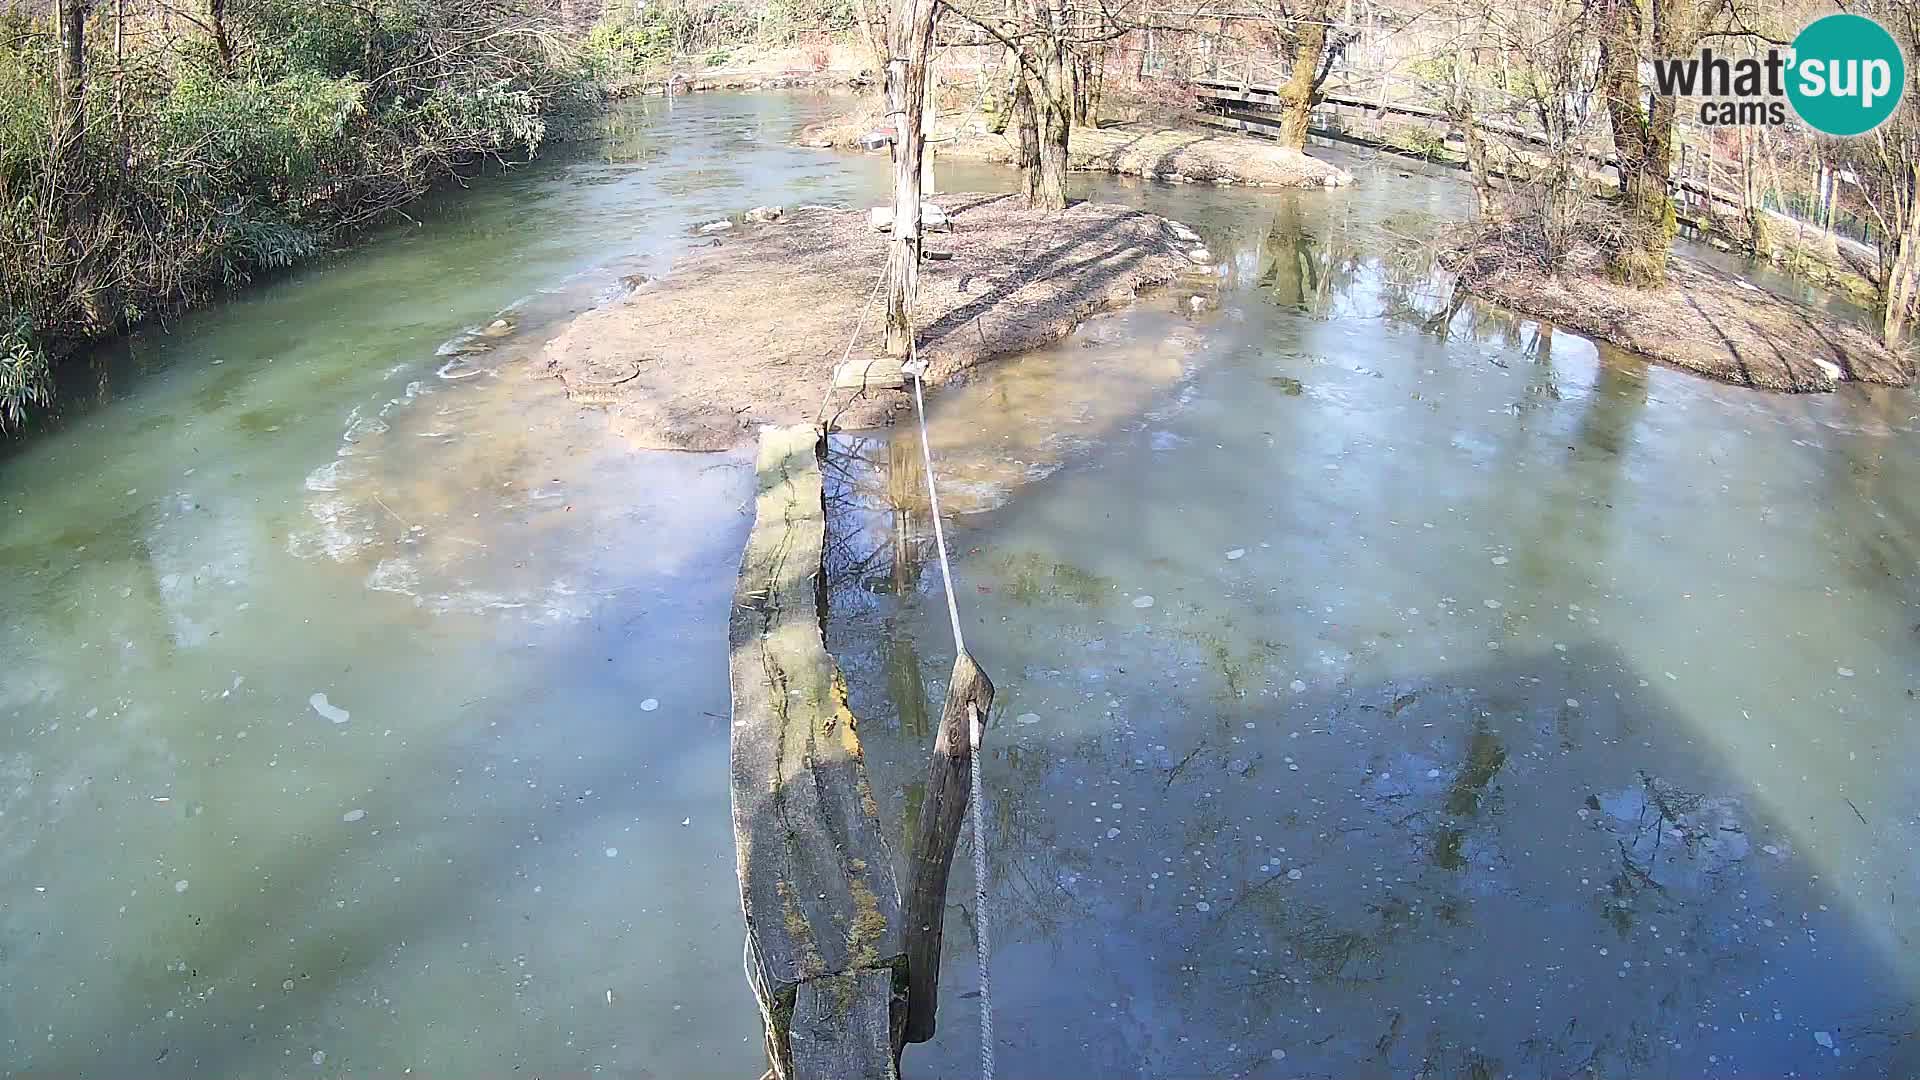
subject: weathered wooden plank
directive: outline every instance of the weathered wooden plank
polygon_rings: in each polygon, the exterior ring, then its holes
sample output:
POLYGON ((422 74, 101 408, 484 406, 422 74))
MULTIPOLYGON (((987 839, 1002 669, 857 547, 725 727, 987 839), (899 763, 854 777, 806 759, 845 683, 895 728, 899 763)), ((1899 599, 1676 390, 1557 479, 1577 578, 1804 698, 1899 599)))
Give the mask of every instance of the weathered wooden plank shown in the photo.
POLYGON ((765 431, 759 452, 756 518, 743 558, 730 621, 731 681, 733 700, 731 774, 737 868, 748 937, 748 974, 767 1023, 770 1053, 777 1076, 794 1076, 788 1036, 799 986, 825 976, 877 969, 905 984, 899 892, 865 771, 855 723, 821 633, 822 571, 825 523, 816 432, 807 426, 765 431))
POLYGON ((834 389, 897 389, 907 385, 902 358, 883 356, 853 356, 834 370, 833 383, 834 389))
POLYGON ((904 1036, 906 1042, 925 1042, 934 1037, 945 907, 951 864, 969 796, 973 763, 970 727, 972 710, 977 709, 983 725, 993 702, 994 686, 970 655, 963 651, 957 654, 929 767, 929 777, 913 854, 912 880, 905 911, 908 964, 908 1010, 904 1036))
POLYGON ((790 1036, 794 1076, 826 1080, 898 1080, 891 1026, 891 1011, 895 997, 891 972, 886 969, 868 969, 806 981, 798 986, 790 1036))

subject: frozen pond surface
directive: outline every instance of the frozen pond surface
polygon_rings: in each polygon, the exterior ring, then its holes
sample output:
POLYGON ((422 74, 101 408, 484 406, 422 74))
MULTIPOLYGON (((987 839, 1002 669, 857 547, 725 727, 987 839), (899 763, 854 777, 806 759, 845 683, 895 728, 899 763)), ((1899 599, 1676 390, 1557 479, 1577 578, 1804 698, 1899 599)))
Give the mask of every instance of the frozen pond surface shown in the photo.
POLYGON ((480 182, 364 248, 138 338, 84 374, 86 404, 0 461, 0 1072, 46 1076, 527 1075, 751 1076, 761 1067, 757 1018, 741 972, 726 772, 726 612, 751 510, 750 456, 633 454, 538 375, 537 350, 558 319, 615 287, 619 274, 663 271, 699 222, 758 202, 840 201, 870 182, 838 159, 786 148, 797 104, 735 97, 634 107, 614 137, 588 152, 480 182))
MULTIPOLYGON (((1464 206, 1457 188, 1387 169, 1346 192, 1291 195, 1096 184, 1195 225, 1233 267, 1218 294, 1180 292, 1086 327, 1064 346, 939 396, 932 429, 968 642, 1001 689, 987 770, 999 1062, 1011 1076, 1901 1076, 1920 1071, 1917 688, 1920 684, 1920 408, 1906 391, 1786 399, 1709 385, 1434 291, 1420 246, 1464 206)), ((839 439, 833 645, 849 672, 884 810, 909 837, 952 650, 911 434, 839 439)), ((908 1055, 934 1075, 969 1076, 977 1051, 970 876, 960 858, 940 1037, 908 1055)))
MULTIPOLYGON (((1708 386, 1467 305, 1448 319, 1414 247, 1465 206, 1450 183, 1366 166, 1355 190, 1298 197, 1104 182, 1096 190, 1188 220, 1234 265, 1222 289, 1172 292, 937 398, 935 425, 971 642, 1003 689, 989 770, 1001 1075, 1912 1075, 1915 1062, 1916 600, 1916 405, 1907 393, 1782 400, 1708 386)), ((170 1077, 376 1075, 755 1077, 763 1061, 744 979, 727 807, 725 618, 751 487, 747 457, 633 454, 563 400, 531 360, 556 322, 634 272, 663 273, 699 222, 761 203, 858 202, 886 190, 881 161, 784 148, 818 102, 719 96, 636 106, 614 137, 582 154, 484 181, 362 249, 132 341, 85 372, 66 421, 0 456, 0 1039, 7 1074, 170 1077)), ((907 835, 949 650, 909 444, 885 436, 839 442, 833 645, 847 666, 887 820, 907 835)), ((941 1037, 907 1054, 910 1076, 975 1075, 970 898, 951 916, 941 1037)), ((1004 172, 949 167, 949 190, 1007 186, 1004 172)))

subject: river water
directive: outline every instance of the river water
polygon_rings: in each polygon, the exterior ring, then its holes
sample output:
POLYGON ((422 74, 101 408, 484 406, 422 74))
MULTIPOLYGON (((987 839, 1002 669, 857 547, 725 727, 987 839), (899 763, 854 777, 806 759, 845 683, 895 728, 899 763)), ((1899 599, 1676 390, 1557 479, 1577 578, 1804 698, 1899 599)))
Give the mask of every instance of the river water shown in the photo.
MULTIPOLYGON (((1919 787, 1913 775, 1920 517, 1914 397, 1884 390, 1789 400, 1712 386, 1447 296, 1422 245, 1467 206, 1452 180, 1360 158, 1352 190, 1269 195, 1087 179, 1083 192, 1144 205, 1193 224, 1230 265, 1219 288, 1166 292, 936 397, 932 429, 969 644, 1001 687, 986 774, 1000 1075, 1901 1075, 1915 1071, 1919 787)), ((0 1033, 10 1074, 757 1076, 760 1037, 743 976, 726 788, 725 613, 752 492, 748 456, 634 453, 537 375, 536 351, 567 314, 614 293, 623 274, 666 272, 699 223, 761 203, 871 202, 887 187, 882 161, 787 148, 794 127, 830 105, 800 98, 716 96, 632 105, 596 147, 474 184, 355 251, 128 342, 83 371, 61 422, 0 457, 0 1033)), ((886 821, 910 835, 929 727, 952 655, 915 457, 904 430, 835 441, 832 646, 848 673, 886 821)), ((971 1076, 977 1059, 970 874, 957 868, 939 1039, 907 1053, 910 1075, 971 1076)), ((994 169, 947 167, 944 187, 1005 187, 994 169)))

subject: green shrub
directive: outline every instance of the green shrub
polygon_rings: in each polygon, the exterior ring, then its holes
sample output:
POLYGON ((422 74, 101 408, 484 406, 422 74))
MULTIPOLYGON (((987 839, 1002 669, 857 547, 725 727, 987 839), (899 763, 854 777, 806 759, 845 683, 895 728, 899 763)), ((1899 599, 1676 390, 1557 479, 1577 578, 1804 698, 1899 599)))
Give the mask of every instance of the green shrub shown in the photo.
MULTIPOLYGON (((313 257, 341 232, 378 218, 462 164, 486 158, 532 155, 549 136, 549 121, 595 107, 600 94, 588 67, 562 45, 538 0, 374 0, 369 5, 258 0, 234 8, 235 70, 229 72, 204 37, 186 37, 130 58, 126 80, 90 79, 83 135, 54 152, 53 37, 43 23, 0 15, 0 427, 13 426, 48 397, 48 359, 140 319, 197 303, 213 290, 313 257)), ((112 70, 111 54, 90 57, 95 72, 112 70)))
POLYGON ((1390 124, 1382 130, 1380 137, 1383 144, 1406 153, 1438 161, 1447 156, 1445 132, 1432 129, 1421 124, 1390 124))
POLYGON ((18 323, 0 336, 0 430, 15 428, 25 420, 29 409, 46 405, 51 398, 51 376, 47 357, 27 337, 25 323, 18 323))
POLYGON ((790 45, 806 34, 846 32, 857 26, 857 7, 852 0, 763 0, 752 4, 729 0, 651 0, 635 14, 622 13, 608 16, 590 30, 583 47, 596 72, 608 79, 662 75, 677 63, 717 67, 732 60, 743 44, 790 45))
POLYGON ((662 70, 670 64, 675 46, 675 29, 665 9, 650 5, 639 20, 616 18, 600 22, 589 31, 583 49, 590 62, 603 77, 614 78, 662 70))

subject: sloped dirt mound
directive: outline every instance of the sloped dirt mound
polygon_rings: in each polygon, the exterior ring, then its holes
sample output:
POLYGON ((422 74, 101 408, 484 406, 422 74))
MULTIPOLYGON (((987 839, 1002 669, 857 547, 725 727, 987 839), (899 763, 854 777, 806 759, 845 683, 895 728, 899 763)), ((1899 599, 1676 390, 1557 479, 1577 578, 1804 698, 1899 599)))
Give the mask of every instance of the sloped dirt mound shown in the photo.
MULTIPOLYGON (((797 212, 779 222, 734 228, 683 260, 671 276, 578 317, 547 348, 547 364, 577 402, 607 408, 617 428, 642 447, 721 450, 744 440, 760 425, 812 422, 819 413, 834 371, 866 308, 852 356, 875 356, 883 343, 881 306, 873 296, 886 257, 887 236, 870 228, 865 211, 815 208, 797 212)), ((983 361, 1037 347, 1064 336, 1090 314, 1129 302, 1140 289, 1168 282, 1183 272, 1209 272, 1190 229, 1157 215, 1123 206, 1080 204, 1055 213, 1026 211, 1012 196, 971 194, 937 199, 952 221, 951 232, 932 234, 927 247, 949 257, 923 266, 915 320, 930 382, 946 380, 983 361)), ((832 401, 843 428, 881 426, 908 400, 897 391, 865 390, 832 401)))

